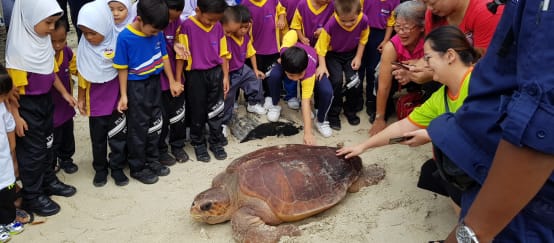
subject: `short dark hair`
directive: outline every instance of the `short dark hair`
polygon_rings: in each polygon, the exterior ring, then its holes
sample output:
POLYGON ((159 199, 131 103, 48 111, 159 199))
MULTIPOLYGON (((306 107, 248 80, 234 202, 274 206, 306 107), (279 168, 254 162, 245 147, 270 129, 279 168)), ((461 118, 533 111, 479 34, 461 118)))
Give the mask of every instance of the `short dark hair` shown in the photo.
POLYGON ((234 5, 236 6, 231 6, 227 7, 221 20, 222 23, 226 23, 233 22, 244 24, 242 23, 249 23, 251 20, 251 15, 249 10, 246 6, 242 5, 234 5))
POLYGON ((306 70, 308 63, 308 56, 305 50, 298 47, 294 46, 285 50, 281 55, 281 64, 284 71, 293 74, 299 74, 306 70))
POLYGON ((60 28, 64 28, 66 33, 69 32, 69 25, 67 21, 63 18, 58 19, 55 23, 55 30, 56 30, 60 28))
POLYGON ((168 7, 168 9, 172 10, 183 11, 185 5, 183 0, 166 0, 166 3, 168 7))
POLYGON ((222 14, 228 6, 225 0, 198 0, 197 2, 197 6, 200 10, 201 12, 206 13, 213 13, 222 14))
POLYGON ((161 30, 165 28, 169 23, 169 10, 167 5, 164 0, 139 0, 137 7, 137 16, 140 17, 144 24, 152 25, 155 28, 161 30))
POLYGON ((12 89, 13 88, 13 84, 12 80, 8 74, 6 68, 2 65, 0 63, 0 95, 4 95, 9 93, 12 89))
POLYGON ((361 5, 360 0, 335 0, 334 3, 335 8, 335 12, 340 15, 345 14, 349 14, 355 12, 359 14, 361 11, 361 5))

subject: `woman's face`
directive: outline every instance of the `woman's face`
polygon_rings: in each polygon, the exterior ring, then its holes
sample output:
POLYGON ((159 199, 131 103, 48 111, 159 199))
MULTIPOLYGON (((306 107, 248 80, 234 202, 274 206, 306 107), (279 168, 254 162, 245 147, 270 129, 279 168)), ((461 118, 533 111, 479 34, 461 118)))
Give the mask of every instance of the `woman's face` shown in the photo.
POLYGON ((395 23, 394 28, 403 46, 407 46, 416 45, 417 43, 421 37, 424 30, 424 26, 418 26, 414 21, 410 21, 403 18, 398 18, 395 23))
POLYGON ((440 82, 442 76, 443 78, 445 73, 447 76, 449 72, 448 64, 448 60, 444 56, 445 53, 441 52, 434 51, 431 47, 430 41, 426 41, 424 44, 424 57, 423 57, 426 62, 427 66, 433 71, 433 80, 440 82))
POLYGON ((423 0, 423 1, 426 5, 428 10, 429 10, 435 15, 443 17, 450 15, 453 12, 457 2, 456 0, 423 0))

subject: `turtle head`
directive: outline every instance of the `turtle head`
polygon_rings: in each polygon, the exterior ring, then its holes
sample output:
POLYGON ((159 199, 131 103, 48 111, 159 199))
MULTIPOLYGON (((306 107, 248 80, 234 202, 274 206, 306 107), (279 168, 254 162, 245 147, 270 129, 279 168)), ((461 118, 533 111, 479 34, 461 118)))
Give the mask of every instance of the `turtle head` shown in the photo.
POLYGON ((192 204, 190 211, 192 217, 195 221, 204 222, 210 224, 215 224, 224 222, 230 220, 232 213, 233 213, 231 200, 229 194, 221 187, 214 187, 202 192, 196 196, 192 204))

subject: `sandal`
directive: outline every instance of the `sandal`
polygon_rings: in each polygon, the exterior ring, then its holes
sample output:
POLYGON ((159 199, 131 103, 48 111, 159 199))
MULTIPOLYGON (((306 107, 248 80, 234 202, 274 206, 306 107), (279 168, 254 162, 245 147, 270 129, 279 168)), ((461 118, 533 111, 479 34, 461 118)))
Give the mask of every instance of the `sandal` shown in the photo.
POLYGON ((18 221, 23 224, 28 224, 33 223, 34 219, 34 215, 32 213, 28 213, 24 210, 20 209, 16 209, 16 221, 18 221))

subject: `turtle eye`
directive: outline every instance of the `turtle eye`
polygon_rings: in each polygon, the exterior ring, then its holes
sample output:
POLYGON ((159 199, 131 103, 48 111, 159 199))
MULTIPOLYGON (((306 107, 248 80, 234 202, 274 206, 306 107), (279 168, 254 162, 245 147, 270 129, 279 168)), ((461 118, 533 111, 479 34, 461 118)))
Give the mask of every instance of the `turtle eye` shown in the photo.
POLYGON ((206 203, 200 206, 200 209, 203 211, 207 211, 211 209, 212 205, 212 204, 213 203, 210 202, 206 203))

